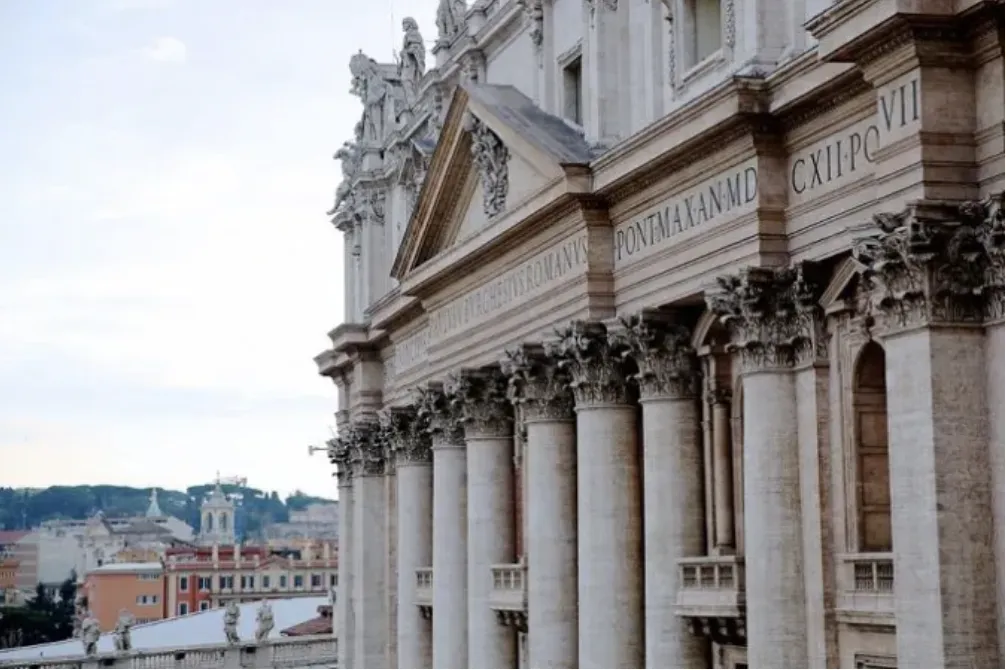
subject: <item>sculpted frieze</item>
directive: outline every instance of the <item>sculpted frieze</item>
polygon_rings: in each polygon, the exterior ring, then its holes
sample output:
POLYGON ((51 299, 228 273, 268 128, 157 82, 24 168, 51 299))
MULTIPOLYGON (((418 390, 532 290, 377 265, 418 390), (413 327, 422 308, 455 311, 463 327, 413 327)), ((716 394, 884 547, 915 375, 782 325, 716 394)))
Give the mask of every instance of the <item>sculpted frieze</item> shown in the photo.
POLYGON ((419 420, 423 421, 428 428, 435 446, 459 446, 465 444, 464 429, 459 399, 447 388, 443 384, 431 383, 416 390, 416 407, 419 420))
POLYGON ((740 355, 743 368, 748 371, 789 367, 825 360, 827 356, 821 309, 817 301, 822 289, 819 267, 809 261, 793 266, 768 268, 758 267, 747 268, 738 273, 717 279, 717 288, 706 295, 707 305, 729 331, 731 339, 730 349, 740 355))
POLYGON ((508 378, 508 387, 507 394, 512 403, 519 407, 524 421, 567 421, 573 418, 574 401, 570 385, 571 380, 568 372, 560 366, 560 359, 548 355, 542 345, 524 345, 514 350, 506 352, 504 359, 500 361, 502 371, 508 378))
POLYGON ((474 115, 470 114, 466 118, 466 129, 471 135, 471 152, 481 183, 483 199, 483 210, 487 217, 492 218, 504 211, 509 187, 509 179, 508 164, 510 157, 509 151, 496 134, 474 115))
POLYGON ((459 401, 462 422, 468 437, 506 437, 513 434, 513 416, 511 404, 507 394, 508 380, 498 367, 485 367, 472 370, 465 369, 452 376, 445 385, 447 392, 459 401))
POLYGON ((634 360, 638 369, 634 376, 639 385, 641 399, 666 398, 696 398, 700 392, 700 371, 696 354, 691 344, 691 330, 675 320, 674 315, 661 311, 646 311, 622 320, 622 331, 615 335, 627 345, 627 355, 634 360))
POLYGON ((392 408, 381 413, 380 418, 380 425, 383 436, 397 465, 425 464, 432 462, 431 443, 428 416, 420 413, 413 406, 403 408, 392 408))
POLYGON ((1003 193, 981 200, 954 205, 944 202, 915 202, 896 214, 874 215, 872 232, 854 241, 853 256, 859 266, 860 284, 858 306, 870 326, 884 332, 937 323, 980 323, 1003 319, 1003 273, 1003 193))
POLYGON ((570 326, 558 332, 558 340, 546 343, 546 352, 560 360, 560 367, 568 371, 572 390, 578 407, 589 407, 593 405, 611 405, 628 404, 632 401, 630 388, 632 371, 627 359, 628 346, 617 337, 610 337, 605 324, 593 321, 574 321, 570 326))

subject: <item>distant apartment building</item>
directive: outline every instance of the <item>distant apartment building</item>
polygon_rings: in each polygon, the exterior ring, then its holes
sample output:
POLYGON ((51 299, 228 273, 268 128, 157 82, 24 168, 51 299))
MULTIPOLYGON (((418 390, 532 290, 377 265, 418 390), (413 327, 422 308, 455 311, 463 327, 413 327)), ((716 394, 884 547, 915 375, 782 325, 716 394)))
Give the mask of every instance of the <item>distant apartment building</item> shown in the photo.
POLYGON ((94 568, 87 573, 84 584, 89 609, 99 622, 102 631, 112 630, 123 611, 128 611, 138 623, 147 623, 166 618, 164 566, 159 562, 110 563, 94 568))
POLYGON ((245 602, 267 599, 327 595, 337 583, 337 555, 332 543, 316 543, 299 550, 276 551, 262 546, 221 545, 167 549, 165 560, 165 576, 168 613, 173 616, 219 607, 231 600, 245 602))
POLYGON ((0 560, 7 559, 10 566, 10 561, 16 561, 14 588, 26 593, 32 591, 36 586, 39 580, 38 566, 39 556, 38 533, 31 531, 17 530, 19 531, 0 531, 0 560))
POLYGON ((313 503, 301 510, 291 510, 289 514, 289 521, 284 523, 271 523, 263 529, 263 536, 268 541, 295 539, 328 540, 338 540, 338 502, 331 503, 313 503))

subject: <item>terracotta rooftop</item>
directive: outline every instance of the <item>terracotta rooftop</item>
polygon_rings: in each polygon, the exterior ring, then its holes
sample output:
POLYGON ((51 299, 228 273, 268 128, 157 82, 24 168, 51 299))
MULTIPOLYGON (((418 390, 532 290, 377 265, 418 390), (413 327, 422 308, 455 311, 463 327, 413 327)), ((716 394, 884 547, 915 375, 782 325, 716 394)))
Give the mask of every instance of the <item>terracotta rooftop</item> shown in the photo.
POLYGON ((297 624, 280 631, 281 636, 291 637, 312 635, 329 634, 333 633, 333 628, 332 609, 331 605, 322 605, 317 608, 319 616, 297 624))

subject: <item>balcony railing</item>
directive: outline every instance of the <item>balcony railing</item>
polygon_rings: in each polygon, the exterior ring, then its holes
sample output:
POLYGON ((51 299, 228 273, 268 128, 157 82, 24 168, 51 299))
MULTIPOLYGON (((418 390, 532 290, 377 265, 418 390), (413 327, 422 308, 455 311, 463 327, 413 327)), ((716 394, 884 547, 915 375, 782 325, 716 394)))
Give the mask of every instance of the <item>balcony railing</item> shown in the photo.
POLYGON ((894 574, 893 555, 889 553, 860 553, 839 556, 838 575, 838 589, 837 615, 840 620, 850 623, 893 625, 894 617, 894 574))
POLYGON ((490 566, 492 581, 492 586, 489 601, 490 607, 496 611, 526 611, 527 603, 526 568, 523 564, 499 564, 490 566))
POLYGON ((432 567, 425 567, 416 569, 416 580, 415 605, 422 607, 432 607, 433 571, 432 567))
POLYGON ((0 660, 0 669, 27 668, 147 668, 151 669, 170 668, 316 668, 337 667, 337 640, 330 635, 287 638, 264 644, 245 643, 231 646, 225 645, 206 645, 165 649, 100 654, 89 657, 85 655, 48 658, 35 658, 6 662, 0 660))
POLYGON ((679 573, 679 587, 676 604, 676 614, 685 617, 743 617, 745 599, 744 568, 743 559, 735 556, 712 556, 708 557, 685 558, 678 561, 679 573))

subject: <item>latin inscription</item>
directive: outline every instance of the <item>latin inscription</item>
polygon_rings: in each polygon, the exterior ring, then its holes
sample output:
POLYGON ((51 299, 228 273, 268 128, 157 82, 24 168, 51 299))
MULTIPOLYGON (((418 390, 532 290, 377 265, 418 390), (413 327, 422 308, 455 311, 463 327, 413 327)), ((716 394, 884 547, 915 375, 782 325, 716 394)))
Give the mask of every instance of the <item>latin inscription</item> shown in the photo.
POLYGON ((518 307, 524 301, 544 293, 549 288, 587 265, 587 233, 580 233, 572 238, 541 252, 514 269, 437 309, 430 317, 429 338, 435 342, 485 322, 505 311, 518 307))
POLYGON ((706 228, 739 215, 750 209, 756 201, 758 192, 758 175, 757 168, 752 161, 668 199, 629 221, 617 226, 615 230, 615 267, 629 263, 674 243, 688 233, 697 229, 706 228))
POLYGON ((395 373, 399 374, 425 363, 428 359, 428 350, 429 328, 422 329, 395 345, 394 365, 395 373))
POLYGON ((899 131, 920 121, 920 102, 917 78, 877 92, 877 113, 871 118, 860 122, 808 148, 794 154, 789 161, 789 176, 790 204, 797 204, 824 194, 854 180, 872 175, 877 151, 899 131))

